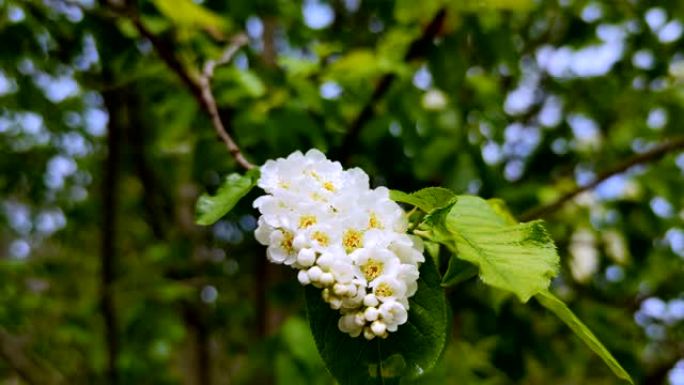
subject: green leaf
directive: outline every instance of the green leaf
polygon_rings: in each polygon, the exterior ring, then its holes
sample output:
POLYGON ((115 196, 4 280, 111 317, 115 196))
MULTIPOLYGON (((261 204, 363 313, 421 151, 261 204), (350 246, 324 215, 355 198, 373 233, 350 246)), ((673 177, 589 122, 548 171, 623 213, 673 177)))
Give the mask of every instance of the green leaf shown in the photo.
POLYGON ((390 190, 390 198, 395 201, 412 205, 417 207, 427 213, 447 205, 453 200, 456 195, 451 190, 441 187, 428 187, 410 194, 397 190, 390 190))
POLYGON ((417 292, 409 301, 410 305, 408 322, 400 326, 397 332, 389 333, 389 338, 368 341, 361 337, 353 338, 338 329, 339 312, 331 309, 321 298, 321 290, 310 286, 306 287, 306 299, 310 326, 320 354, 329 370, 341 385, 352 385, 389 384, 398 382, 400 378, 415 378, 431 369, 436 363, 446 345, 448 330, 448 308, 446 298, 441 288, 439 275, 431 259, 427 258, 421 266, 417 292))
POLYGON ((582 321, 578 319, 572 311, 563 302, 548 291, 542 291, 534 295, 538 302, 557 316, 593 351, 603 360, 616 376, 633 384, 632 378, 591 331, 582 321))
POLYGON ((216 194, 212 196, 205 193, 199 197, 196 206, 196 223, 200 225, 211 225, 217 221, 231 210, 238 202, 243 197, 255 186, 259 176, 259 170, 255 168, 242 175, 235 173, 228 175, 216 194))
POLYGON ((487 200, 487 202, 490 206, 496 213, 500 217, 505 220, 509 225, 515 225, 519 222, 515 218, 511 213, 506 204, 503 200, 496 198, 487 200))
POLYGON ((433 225, 435 220, 445 222, 435 230, 439 241, 454 248, 457 256, 478 266, 480 271, 480 277, 485 284, 515 293, 522 302, 526 302, 533 295, 549 287, 550 279, 558 273, 559 258, 554 245, 541 221, 513 225, 509 223, 507 218, 500 215, 483 199, 472 196, 458 196, 446 215, 443 210, 437 211, 438 216, 431 218, 433 225))
POLYGON ((454 286, 478 275, 478 271, 477 267, 469 263, 454 257, 449 259, 447 270, 443 276, 441 285, 444 287, 449 287, 454 286))
POLYGON ((190 0, 153 0, 154 4, 162 14, 180 26, 193 27, 215 28, 220 29, 225 28, 227 24, 225 20, 211 11, 197 4, 190 0))

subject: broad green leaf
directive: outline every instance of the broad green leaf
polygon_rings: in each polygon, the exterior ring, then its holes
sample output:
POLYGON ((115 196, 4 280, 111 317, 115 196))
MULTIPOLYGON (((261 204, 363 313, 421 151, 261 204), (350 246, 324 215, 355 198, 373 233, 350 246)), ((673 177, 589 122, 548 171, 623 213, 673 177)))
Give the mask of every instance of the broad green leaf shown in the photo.
POLYGON ((197 27, 222 29, 227 25, 225 20, 211 11, 195 3, 191 0, 153 0, 154 4, 162 14, 178 25, 188 27, 197 27))
POLYGON ((583 322, 578 319, 574 313, 568 308, 566 304, 549 292, 545 290, 536 294, 535 297, 539 303, 557 316, 593 351, 603 360, 616 376, 633 384, 633 381, 631 377, 606 348, 583 322))
POLYGON ((314 367, 318 365, 322 367, 323 363, 317 353, 316 346, 309 330, 308 324, 305 319, 298 317, 290 317, 283 325, 280 332, 281 337, 284 343, 293 356, 297 358, 301 362, 314 367))
POLYGON ((439 256, 440 252, 440 244, 436 242, 425 240, 424 243, 425 251, 432 259, 435 265, 435 266, 439 266, 439 262, 440 260, 439 256))
POLYGON ((255 168, 242 175, 235 173, 229 175, 219 189, 216 194, 212 196, 205 193, 199 197, 196 206, 196 222, 200 225, 211 225, 217 221, 231 210, 238 202, 243 197, 255 186, 259 176, 259 170, 255 168))
POLYGON ((522 302, 526 302, 533 295, 548 288, 551 278, 557 274, 559 259, 553 242, 549 236, 541 221, 536 221, 513 225, 509 223, 507 218, 501 216, 484 200, 476 196, 458 196, 446 215, 443 210, 438 213, 444 222, 436 231, 441 242, 454 247, 457 256, 478 266, 480 271, 480 277, 485 284, 515 293, 522 302))
POLYGON ((433 368, 446 345, 448 330, 448 310, 446 298, 440 285, 439 274, 429 257, 421 266, 417 292, 410 300, 410 305, 408 322, 400 326, 397 332, 391 333, 387 339, 366 340, 362 337, 353 338, 339 331, 338 326, 339 312, 331 309, 321 298, 321 290, 310 286, 306 287, 306 298, 310 326, 320 354, 329 370, 341 385, 367 385, 396 383, 402 378, 414 378, 433 368))
POLYGON ((515 218, 511 213, 506 204, 503 200, 496 198, 487 200, 487 202, 490 206, 496 213, 500 217, 505 220, 507 224, 514 225, 518 223, 518 222, 515 218))
POLYGON ((451 190, 441 187, 428 187, 409 194, 398 190, 390 190, 390 198, 395 201, 412 205, 417 207, 427 213, 447 205, 453 200, 456 195, 451 190))
POLYGON ((447 269, 443 277, 441 285, 444 287, 449 287, 454 286, 478 275, 478 270, 476 266, 457 258, 453 257, 449 261, 447 269))

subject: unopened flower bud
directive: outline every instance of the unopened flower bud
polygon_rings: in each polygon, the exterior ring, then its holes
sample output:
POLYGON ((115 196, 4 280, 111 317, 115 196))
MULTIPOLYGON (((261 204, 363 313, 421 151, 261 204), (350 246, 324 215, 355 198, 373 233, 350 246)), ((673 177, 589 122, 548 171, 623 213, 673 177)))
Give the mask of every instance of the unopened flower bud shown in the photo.
POLYGON ((313 266, 308 270, 308 274, 310 279, 312 282, 316 282, 320 280, 321 276, 323 273, 319 266, 313 266))
POLYGON ((297 234, 299 235, 295 236, 292 242, 292 246, 296 249, 300 249, 305 248, 309 245, 308 244, 306 236, 302 234, 297 234))
POLYGON ((301 266, 306 267, 312 266, 316 259, 316 255, 314 251, 311 249, 306 248, 299 251, 297 258, 297 261, 301 266))
POLYGON ((311 281, 309 276, 306 270, 300 270, 298 273, 297 277, 299 281, 302 285, 307 285, 312 282, 311 281))
POLYGON ((342 296, 346 295, 349 291, 348 287, 349 286, 337 283, 333 286, 333 291, 336 295, 341 296, 342 296))
POLYGON ((324 273, 322 273, 320 277, 320 281, 323 285, 327 286, 333 284, 335 280, 334 279, 334 275, 333 277, 332 273, 326 272, 324 273))
POLYGON ((356 325, 361 326, 365 324, 366 322, 365 317, 363 312, 359 312, 355 314, 355 316, 354 320, 356 325))
POLYGON ((367 327, 364 328, 363 332, 364 338, 368 339, 366 340, 371 340, 375 338, 376 336, 376 335, 372 330, 371 328, 367 326, 367 327))
POLYGON ((364 315, 365 319, 370 322, 375 321, 378 319, 379 313, 378 309, 374 307, 369 307, 365 309, 364 315))
POLYGON ((375 307, 377 306, 379 302, 377 298, 374 294, 371 293, 366 295, 363 300, 364 305, 370 307, 375 307))
POLYGON ((371 329, 376 336, 380 336, 385 334, 386 332, 386 324, 381 321, 374 321, 371 325, 371 329))

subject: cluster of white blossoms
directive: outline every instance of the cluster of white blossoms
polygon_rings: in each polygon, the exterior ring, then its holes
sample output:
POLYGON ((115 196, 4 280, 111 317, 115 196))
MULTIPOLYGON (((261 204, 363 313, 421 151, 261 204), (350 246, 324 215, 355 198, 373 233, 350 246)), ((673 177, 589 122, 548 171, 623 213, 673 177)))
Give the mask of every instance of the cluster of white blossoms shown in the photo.
POLYGON ((389 198, 389 191, 382 187, 370 190, 368 174, 357 168, 344 170, 339 162, 331 162, 319 150, 311 150, 304 154, 298 151, 285 158, 267 161, 262 167, 258 185, 269 194, 256 198, 254 205, 261 213, 255 235, 258 241, 267 246, 267 258, 275 263, 288 265, 298 270, 298 280, 304 285, 312 285, 322 290, 322 296, 332 309, 340 310, 339 329, 354 337, 361 335, 370 340, 376 337, 385 338, 408 319, 409 299, 416 292, 420 263, 424 262, 422 241, 407 234, 408 219, 401 207, 389 198))

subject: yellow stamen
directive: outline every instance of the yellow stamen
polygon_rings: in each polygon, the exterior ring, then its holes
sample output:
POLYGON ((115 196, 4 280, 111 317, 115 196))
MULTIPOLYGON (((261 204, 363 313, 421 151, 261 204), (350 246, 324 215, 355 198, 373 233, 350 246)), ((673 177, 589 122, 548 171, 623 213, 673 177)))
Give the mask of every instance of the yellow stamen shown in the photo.
POLYGON ((378 297, 389 297, 393 295, 393 291, 391 287, 386 283, 382 283, 375 287, 375 295, 378 297))
POLYGON ((319 231, 315 231, 312 235, 312 239, 319 243, 321 246, 325 247, 329 245, 330 240, 327 234, 324 233, 319 231))
POLYGON ((363 273, 367 281, 371 281, 378 277, 383 271, 384 266, 382 262, 379 262, 371 259, 361 266, 361 270, 363 273))
POLYGON ((300 217, 299 222, 299 228, 306 228, 317 223, 317 219, 315 216, 311 215, 304 215, 300 217))
POLYGON ((370 215, 369 222, 369 228, 371 228, 382 229, 383 227, 382 223, 380 221, 377 216, 373 211, 370 215))
POLYGON ((333 192, 336 190, 336 189, 333 183, 328 181, 328 182, 323 183, 323 187, 327 190, 333 192))
POLYGON ((347 252, 350 252, 362 246, 362 238, 363 234, 361 232, 354 229, 348 229, 343 236, 343 244, 347 252))
POLYGON ((283 238, 281 242, 281 248, 282 248, 288 252, 288 254, 292 254, 294 252, 293 243, 294 235, 291 233, 287 231, 282 231, 283 235, 283 238))

